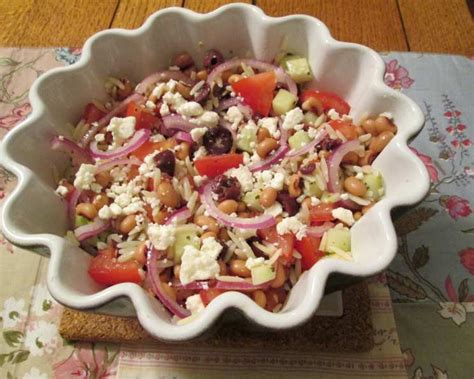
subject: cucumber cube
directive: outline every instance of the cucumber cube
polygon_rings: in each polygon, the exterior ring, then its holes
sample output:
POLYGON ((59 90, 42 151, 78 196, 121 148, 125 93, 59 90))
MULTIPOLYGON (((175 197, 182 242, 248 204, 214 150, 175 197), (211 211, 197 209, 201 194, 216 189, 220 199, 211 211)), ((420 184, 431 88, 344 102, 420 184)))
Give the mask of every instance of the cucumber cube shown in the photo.
POLYGON ((304 146, 310 142, 310 138, 308 135, 308 133, 302 130, 298 130, 294 135, 289 138, 288 142, 291 148, 291 149, 296 150, 304 146))
POLYGON ((245 194, 242 199, 245 204, 251 209, 259 211, 263 211, 263 209, 261 205, 259 200, 260 196, 260 191, 256 190, 252 190, 252 191, 245 193, 245 194))
POLYGON ((255 146, 257 138, 256 136, 257 132, 257 128, 251 128, 243 127, 239 133, 237 140, 237 147, 242 150, 251 153, 255 150, 255 146))
POLYGON ((200 239, 195 231, 187 231, 183 231, 177 232, 175 238, 175 242, 172 248, 175 263, 181 263, 181 257, 184 252, 184 247, 190 245, 198 249, 200 248, 200 239))
POLYGON ((368 190, 372 192, 372 196, 374 200, 378 200, 380 196, 379 194, 381 189, 383 189, 383 179, 381 175, 369 174, 364 176, 363 181, 366 186, 367 186, 368 190))
POLYGON ((331 253, 335 252, 333 248, 339 249, 347 252, 351 252, 351 235, 349 229, 338 229, 332 228, 327 233, 327 238, 325 247, 325 251, 331 253))
POLYGON ((272 107, 274 112, 278 115, 282 115, 286 113, 294 108, 297 102, 298 98, 294 95, 288 91, 284 89, 280 89, 277 94, 274 98, 272 102, 272 107))
POLYGON ((252 266, 251 272, 252 284, 254 285, 258 285, 272 280, 276 277, 276 273, 272 266, 267 264, 263 264, 253 267, 252 266))
POLYGON ((312 80, 312 76, 311 71, 308 60, 304 57, 293 55, 289 55, 281 60, 281 65, 291 78, 297 83, 303 83, 312 80))

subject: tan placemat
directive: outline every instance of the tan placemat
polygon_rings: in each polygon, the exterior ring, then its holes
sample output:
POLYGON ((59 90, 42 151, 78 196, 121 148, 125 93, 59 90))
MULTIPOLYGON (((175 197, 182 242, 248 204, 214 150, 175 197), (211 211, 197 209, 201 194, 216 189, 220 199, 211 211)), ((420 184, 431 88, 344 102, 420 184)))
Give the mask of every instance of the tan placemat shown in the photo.
MULTIPOLYGON (((276 348, 280 347, 286 349, 291 346, 295 350, 311 350, 349 352, 369 351, 374 345, 369 296, 366 283, 362 283, 348 288, 343 292, 344 314, 340 317, 331 317, 315 316, 306 324, 293 330, 284 332, 259 332, 251 331, 239 325, 235 325, 231 328, 218 327, 213 332, 191 342, 193 346, 233 347, 276 348)), ((140 325, 137 318, 111 316, 73 310, 66 308, 62 315, 59 330, 63 337, 70 340, 81 341, 152 344, 157 345, 164 345, 164 343, 153 339, 140 325)))

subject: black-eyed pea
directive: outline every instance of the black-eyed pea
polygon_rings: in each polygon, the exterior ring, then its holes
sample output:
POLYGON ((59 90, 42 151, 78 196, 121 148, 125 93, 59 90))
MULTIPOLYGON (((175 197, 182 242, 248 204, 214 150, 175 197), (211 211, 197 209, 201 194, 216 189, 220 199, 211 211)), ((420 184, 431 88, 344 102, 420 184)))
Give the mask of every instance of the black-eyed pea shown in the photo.
POLYGON ((112 177, 109 172, 105 171, 101 171, 95 175, 95 179, 97 183, 103 187, 107 187, 111 182, 112 181, 112 177))
POLYGON ((201 238, 201 242, 202 241, 207 238, 216 238, 217 236, 217 234, 215 232, 207 231, 203 233, 200 238, 201 238))
POLYGON ((157 187, 156 190, 157 196, 161 203, 168 207, 175 208, 179 205, 180 201, 180 196, 174 188, 171 183, 166 181, 162 181, 157 187))
POLYGON ((302 190, 300 185, 301 181, 299 175, 295 174, 289 178, 288 187, 288 192, 290 196, 294 198, 298 197, 302 194, 302 190))
POLYGON ((268 129, 264 127, 262 127, 258 129, 257 134, 257 142, 259 143, 263 141, 264 139, 272 137, 268 129))
POLYGON ((135 248, 133 258, 140 264, 144 265, 146 262, 146 242, 143 242, 135 248))
POLYGON ((239 205, 237 201, 230 199, 228 199, 223 201, 218 205, 218 209, 222 212, 226 214, 231 214, 235 212, 237 212, 239 205))
POLYGON ((176 87, 177 92, 181 94, 186 100, 190 100, 194 97, 190 94, 191 88, 179 82, 177 82, 176 87))
POLYGON ((302 109, 305 111, 311 111, 317 114, 317 115, 321 115, 322 114, 324 110, 323 105, 321 101, 313 97, 311 97, 304 101, 302 105, 302 109))
POLYGON ((120 222, 118 228, 121 233, 128 234, 136 225, 136 219, 135 215, 126 215, 120 222))
POLYGON ((230 237, 227 232, 226 228, 221 228, 218 235, 219 240, 224 241, 229 241, 230 239, 230 237))
POLYGON ((372 119, 368 119, 364 121, 361 126, 365 132, 365 133, 369 133, 373 136, 379 135, 378 134, 375 124, 375 121, 372 119))
POLYGON ((163 290, 169 298, 170 298, 174 301, 176 301, 176 293, 175 289, 169 286, 168 283, 164 282, 161 282, 161 285, 163 290))
POLYGON ((344 181, 344 189, 351 194, 359 197, 364 196, 367 191, 367 187, 366 186, 362 181, 353 176, 349 176, 351 177, 347 177, 344 181))
POLYGON ((377 136, 378 137, 373 138, 369 146, 370 150, 376 153, 380 153, 388 144, 392 139, 395 135, 390 131, 385 131, 381 133, 377 136))
POLYGON ((161 225, 163 225, 166 221, 167 217, 168 219, 169 214, 167 211, 163 210, 159 210, 159 211, 153 214, 153 221, 158 224, 161 225))
POLYGON ((190 144, 187 142, 181 142, 176 149, 175 155, 177 159, 182 160, 184 160, 189 156, 190 152, 190 144))
POLYGON ((217 236, 219 233, 219 227, 215 219, 209 216, 201 215, 195 217, 195 224, 203 228, 206 233, 207 231, 214 232, 217 236))
POLYGON ((90 220, 93 220, 97 215, 97 210, 95 206, 91 203, 81 203, 76 206, 76 214, 81 215, 85 217, 90 220))
POLYGON ((387 118, 388 117, 382 116, 380 116, 375 119, 375 127, 378 133, 382 133, 386 131, 389 131, 394 133, 396 132, 396 128, 392 121, 387 118))
POLYGON ((272 206, 275 202, 277 198, 278 194, 277 190, 271 187, 266 187, 268 188, 263 189, 260 195, 259 201, 262 206, 266 208, 272 206))
POLYGON ((353 216, 356 221, 360 219, 362 217, 362 213, 358 211, 354 212, 353 216))
POLYGON ((197 72, 196 76, 198 80, 203 81, 207 80, 208 74, 206 70, 202 70, 198 72, 197 72))
POLYGON ((106 205, 108 205, 108 197, 104 194, 99 194, 95 196, 92 203, 97 210, 99 210, 106 205))
POLYGON ((256 149, 257 153, 261 158, 265 158, 269 153, 278 148, 279 145, 277 140, 273 138, 265 138, 264 140, 258 143, 256 149))
POLYGON ((350 152, 349 152, 343 157, 342 162, 344 164, 349 164, 354 165, 358 163, 359 157, 357 153, 353 151, 352 151, 350 152))
POLYGON ((275 268, 276 272, 276 275, 274 280, 270 283, 270 287, 275 288, 279 288, 283 286, 286 281, 287 278, 286 273, 284 268, 282 264, 277 264, 275 268))
POLYGON ((266 297, 265 293, 261 290, 257 290, 252 293, 252 298, 261 308, 265 308, 267 302, 266 301, 266 297))
POLYGON ((376 156, 376 154, 375 152, 371 150, 367 150, 362 157, 359 157, 358 164, 360 166, 371 165, 376 156))
POLYGON ((245 263, 247 263, 243 260, 239 259, 234 259, 229 262, 230 270, 230 272, 234 275, 242 277, 249 277, 252 275, 251 274, 250 270, 246 267, 245 263))

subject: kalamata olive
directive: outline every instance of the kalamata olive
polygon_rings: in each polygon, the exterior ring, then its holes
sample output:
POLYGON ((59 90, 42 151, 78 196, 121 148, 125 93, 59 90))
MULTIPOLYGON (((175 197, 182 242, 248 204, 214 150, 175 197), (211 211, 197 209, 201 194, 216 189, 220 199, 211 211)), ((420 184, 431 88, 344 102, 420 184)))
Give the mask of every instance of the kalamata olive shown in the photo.
POLYGON ((233 139, 232 135, 230 131, 224 128, 220 127, 210 128, 204 135, 203 138, 203 145, 210 153, 215 155, 228 153, 231 149, 233 144, 233 139))
POLYGON ((332 150, 336 148, 341 144, 341 140, 337 139, 332 139, 328 137, 327 137, 316 146, 318 150, 324 150, 328 151, 332 150))
POLYGON ((206 102, 209 96, 210 92, 210 88, 208 84, 206 83, 204 83, 200 90, 196 93, 194 95, 194 100, 199 103, 203 103, 206 102))
POLYGON ((229 177, 225 175, 220 175, 215 181, 212 188, 213 193, 216 195, 216 200, 219 202, 230 199, 235 200, 239 200, 241 193, 241 188, 240 184, 237 179, 233 177, 229 177))
POLYGON ((224 61, 223 55, 218 51, 213 49, 207 51, 205 55, 203 60, 203 64, 206 69, 211 69, 220 64, 224 61))
POLYGON ((261 250, 253 245, 254 242, 261 242, 259 238, 255 236, 248 238, 246 241, 249 245, 254 253, 256 257, 260 257, 267 258, 267 255, 261 250))
POLYGON ((175 175, 174 174, 175 166, 175 156, 173 152, 169 150, 165 150, 156 155, 154 158, 155 163, 157 168, 158 168, 163 172, 171 176, 175 175))
POLYGON ((310 163, 308 164, 299 168, 300 172, 305 175, 309 175, 309 174, 313 173, 316 167, 314 163, 310 163))
POLYGON ((280 191, 277 197, 277 201, 281 203, 283 210, 289 214, 289 216, 294 216, 299 211, 300 205, 296 200, 296 199, 290 196, 288 192, 284 191, 280 191))

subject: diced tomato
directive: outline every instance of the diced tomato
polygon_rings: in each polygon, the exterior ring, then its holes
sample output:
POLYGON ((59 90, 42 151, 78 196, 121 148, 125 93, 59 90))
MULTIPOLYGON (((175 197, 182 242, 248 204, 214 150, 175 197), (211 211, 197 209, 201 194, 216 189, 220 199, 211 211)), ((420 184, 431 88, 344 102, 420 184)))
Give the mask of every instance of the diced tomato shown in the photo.
POLYGON ((222 293, 224 292, 224 291, 214 288, 210 288, 206 290, 201 290, 199 293, 200 296, 202 301, 206 307, 212 300, 213 300, 222 293))
POLYGON ((173 138, 168 139, 160 142, 154 142, 148 141, 143 144, 131 154, 133 156, 142 161, 143 161, 146 156, 152 153, 157 150, 160 151, 167 149, 173 149, 177 145, 177 141, 173 138))
POLYGON ((259 229, 257 233, 259 237, 268 242, 273 244, 277 244, 282 251, 280 259, 280 262, 286 265, 291 264, 294 260, 293 253, 293 249, 295 240, 295 236, 291 233, 281 235, 277 233, 276 227, 271 227, 264 229, 259 229))
POLYGON ((196 159, 194 162, 196 169, 201 176, 207 176, 213 178, 217 176, 222 174, 229 169, 239 167, 239 165, 243 163, 243 154, 231 153, 230 154, 216 155, 211 155, 196 159))
POLYGON ((350 113, 350 108, 349 104, 336 94, 329 92, 325 92, 314 90, 307 90, 303 91, 300 97, 300 100, 303 104, 308 98, 314 97, 322 103, 324 111, 328 111, 331 109, 333 109, 341 115, 350 113))
POLYGON ((128 104, 126 112, 126 116, 134 116, 136 119, 136 124, 135 129, 150 129, 157 124, 159 119, 154 115, 138 105, 138 104, 132 102, 128 104))
POLYGON ((268 116, 272 105, 273 97, 273 92, 276 87, 276 74, 272 71, 262 73, 240 80, 232 85, 233 90, 241 96, 248 105, 252 108, 254 112, 258 113, 263 116, 268 116))
POLYGON ((321 203, 317 205, 310 208, 310 219, 312 224, 317 223, 329 221, 333 220, 334 218, 332 214, 332 211, 335 207, 333 203, 321 203))
POLYGON ((82 118, 84 119, 85 123, 89 124, 93 122, 99 121, 102 117, 106 115, 106 113, 99 109, 96 105, 92 103, 88 103, 85 108, 83 114, 82 118))
POLYGON ((353 140, 358 138, 358 135, 355 126, 350 122, 339 120, 332 120, 328 122, 332 128, 339 131, 345 136, 347 140, 353 140))
POLYGON ((139 266, 135 261, 119 262, 116 259, 117 252, 115 248, 111 247, 98 252, 100 253, 91 260, 88 271, 93 280, 100 284, 107 285, 112 285, 125 282, 142 283, 142 278, 139 273, 139 266))
POLYGON ((318 260, 322 258, 325 254, 319 250, 321 238, 314 237, 310 236, 306 236, 300 240, 295 240, 295 247, 301 255, 302 257, 301 261, 303 270, 309 270, 318 260))

